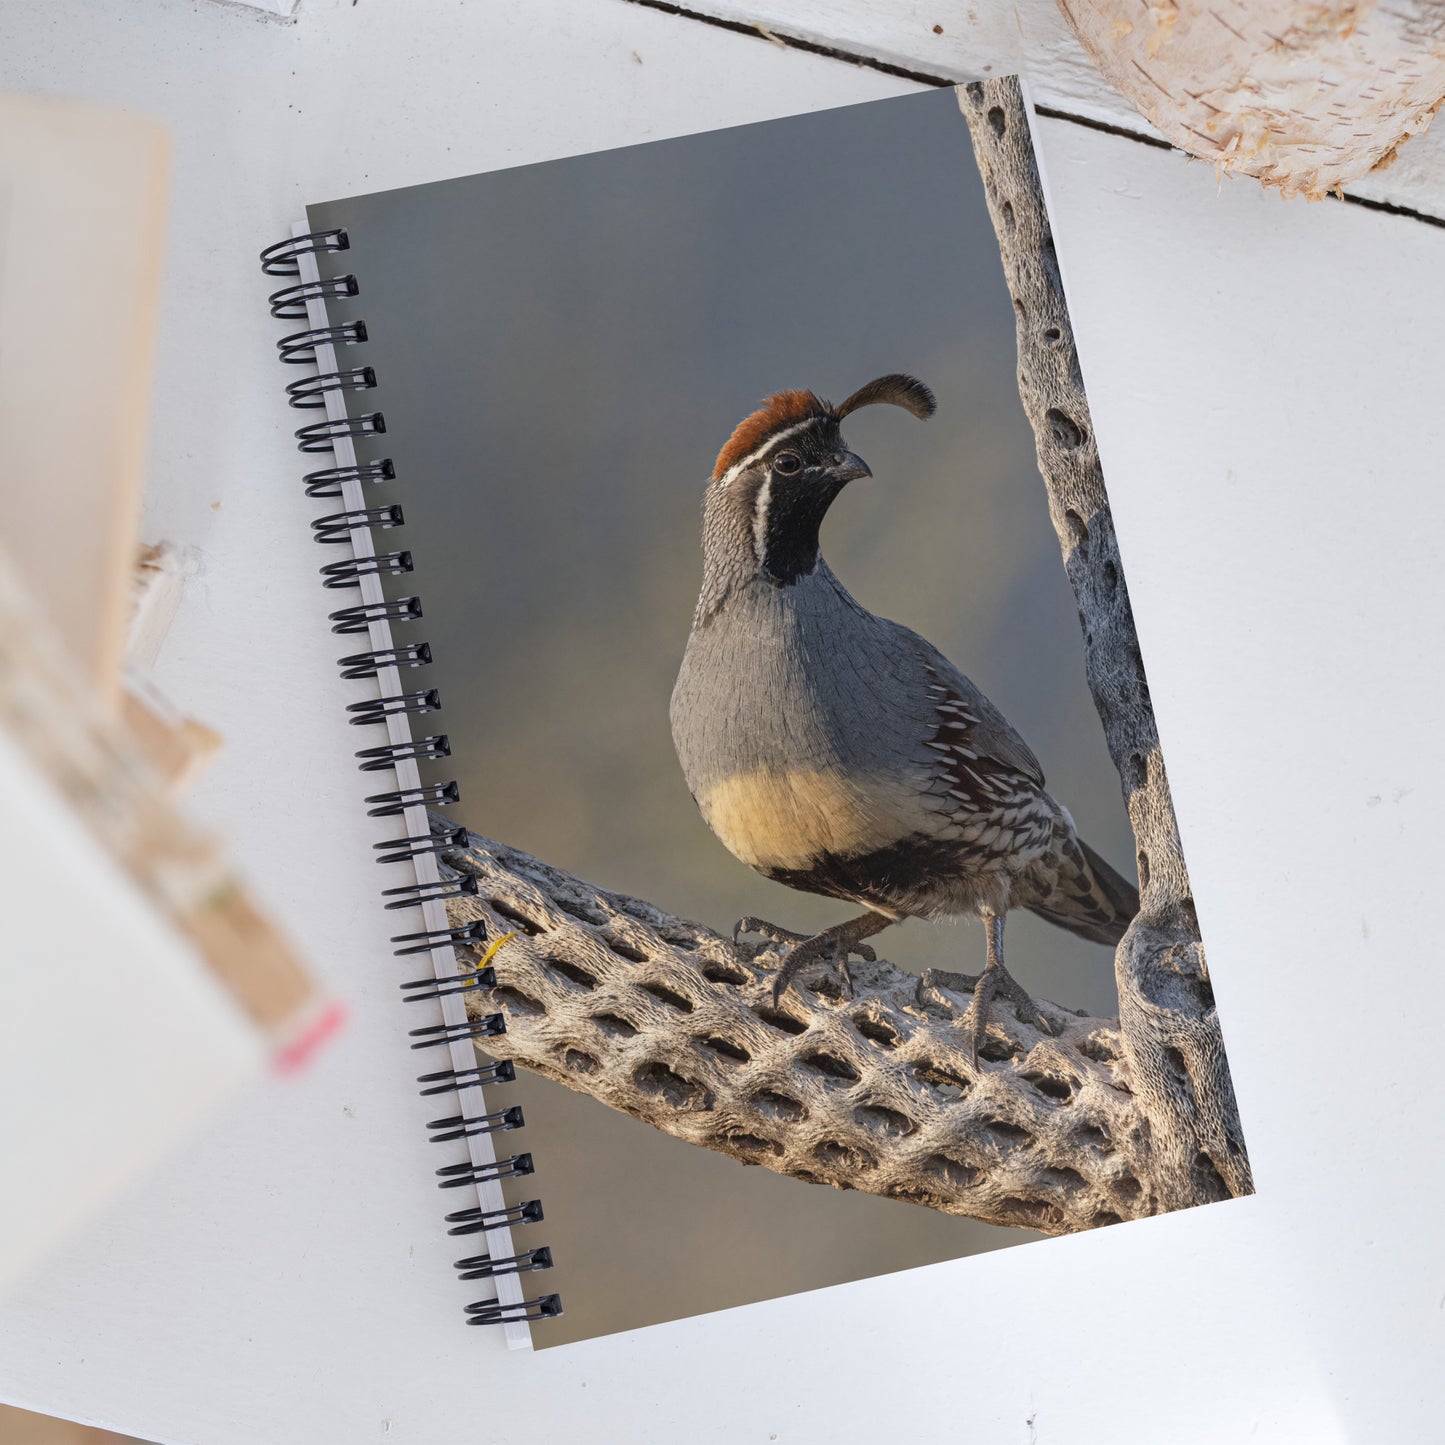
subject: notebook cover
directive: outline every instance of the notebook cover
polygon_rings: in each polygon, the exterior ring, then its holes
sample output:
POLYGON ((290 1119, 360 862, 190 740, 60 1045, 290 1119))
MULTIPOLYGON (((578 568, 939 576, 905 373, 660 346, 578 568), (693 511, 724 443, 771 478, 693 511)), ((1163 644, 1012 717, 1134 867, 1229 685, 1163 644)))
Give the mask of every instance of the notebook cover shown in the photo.
MULTIPOLYGON (((1128 1090, 1109 919, 1084 938, 1017 906, 1007 914, 1006 961, 1048 1025, 1030 1033, 1000 993, 974 1067, 966 985, 902 989, 892 967, 979 975, 987 952, 978 921, 911 919, 871 940, 883 962, 809 967, 774 1001, 770 988, 787 948, 733 925, 755 917, 807 936, 859 911, 820 859, 885 849, 909 828, 864 800, 865 825, 833 826, 839 756, 754 757, 756 778, 734 757, 692 798, 668 716, 704 573, 698 526, 706 489, 743 479, 791 406, 806 430, 813 403, 776 395, 807 391, 836 404, 873 378, 903 373, 925 382, 938 406, 923 422, 898 405, 859 407, 829 438, 867 463, 825 512, 821 556, 858 604, 925 637, 1008 718, 990 744, 1018 776, 1043 776, 1100 863, 1090 909, 1119 908, 1134 883, 1135 842, 1086 674, 1080 622, 1021 397, 1015 311, 958 95, 942 91, 317 205, 307 215, 312 231, 344 230, 348 250, 320 256, 324 276, 356 276, 356 294, 329 301, 333 322, 365 321, 365 344, 337 351, 338 366, 372 368, 347 395, 352 418, 385 417, 355 442, 362 461, 394 459, 396 476, 368 487, 368 506, 404 508, 404 532, 376 532, 378 549, 404 546, 417 575, 386 578, 388 595, 424 594, 425 619, 396 638, 427 638, 432 661, 411 687, 438 690, 443 718, 414 717, 416 736, 446 728, 451 756, 422 766, 425 782, 458 781, 461 799, 436 826, 477 834, 468 846, 435 847, 450 875, 477 878, 478 896, 453 902, 452 923, 481 925, 460 967, 490 962, 499 984, 470 1001, 474 1019, 496 1010, 508 1032, 480 1046, 523 1065, 504 1102, 521 1104, 534 1175, 507 1182, 508 1199, 543 1196, 550 1275, 567 1313, 536 1331, 542 1347, 933 1262, 1172 1207, 1129 1174, 1122 1147, 1079 1106, 1089 1091, 1128 1090), (1002 1113, 955 1147, 919 1148, 1004 1077, 1029 1081, 1028 1123, 1002 1113), (1072 1078, 1050 1039, 1073 1028, 1093 1062, 1072 1078)), ((714 732, 753 726, 741 712, 765 687, 747 673, 711 691, 714 732)), ((1248 1163, 1222 1148, 1192 1203, 1238 1191, 1248 1163)), ((762 575, 770 523, 753 493, 761 586, 785 593, 795 578, 762 575)), ((752 664, 791 689, 775 638, 762 637, 752 664)), ((886 682, 815 677, 804 685, 863 697, 886 682)), ((1057 518, 1071 563, 1087 522, 1057 518)), ((976 726, 980 704, 949 715, 976 726)), ((780 699, 784 735, 799 714, 780 699)))

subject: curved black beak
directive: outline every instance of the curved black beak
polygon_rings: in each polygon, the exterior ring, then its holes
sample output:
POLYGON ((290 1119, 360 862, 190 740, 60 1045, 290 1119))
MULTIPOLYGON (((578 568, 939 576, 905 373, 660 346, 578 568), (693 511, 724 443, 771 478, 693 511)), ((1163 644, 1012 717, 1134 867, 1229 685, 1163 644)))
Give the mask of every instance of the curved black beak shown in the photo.
POLYGON ((845 483, 856 479, 872 477, 871 469, 860 457, 850 452, 843 452, 830 470, 835 478, 840 482, 845 483))

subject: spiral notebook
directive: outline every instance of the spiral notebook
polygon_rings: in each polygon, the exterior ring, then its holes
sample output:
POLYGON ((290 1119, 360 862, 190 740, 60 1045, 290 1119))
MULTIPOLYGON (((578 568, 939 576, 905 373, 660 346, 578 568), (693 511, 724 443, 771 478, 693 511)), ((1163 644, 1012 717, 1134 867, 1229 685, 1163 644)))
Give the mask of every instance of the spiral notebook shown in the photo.
MULTIPOLYGON (((290 406, 317 414, 297 430, 329 624, 343 644, 337 702, 358 729, 359 817, 389 875, 377 904, 398 956, 397 1047, 418 1051, 418 1122, 438 1144, 439 1227, 457 1238, 459 1282, 438 1282, 438 1307, 505 1330, 513 1346, 559 1344, 1245 1193, 1250 1184, 1223 1060, 1120 1029, 1115 954, 1159 939, 1171 887, 1193 915, 1182 863, 1147 887, 1141 925, 1127 796, 1167 790, 1106 504, 1069 501, 1098 470, 1046 217, 1035 205, 1027 113, 1007 83, 993 82, 310 206, 294 236, 266 250, 290 406), (1197 1152, 1177 1166, 1148 1151, 1149 1080, 1135 1054, 1157 1043, 1186 1084, 1197 1152), (1103 683, 1114 649, 1133 647, 1124 683, 1103 683)), ((1184 938, 1181 1000, 1217 1031, 1196 936, 1184 938)))

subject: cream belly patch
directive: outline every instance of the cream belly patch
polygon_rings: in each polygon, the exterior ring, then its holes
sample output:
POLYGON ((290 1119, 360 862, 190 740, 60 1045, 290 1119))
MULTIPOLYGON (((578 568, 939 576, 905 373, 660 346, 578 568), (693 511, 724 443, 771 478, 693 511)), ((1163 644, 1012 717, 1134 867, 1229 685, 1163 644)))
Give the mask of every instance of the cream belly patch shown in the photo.
POLYGON ((910 787, 902 778, 853 777, 842 773, 804 769, 785 771, 764 770, 719 780, 698 800, 702 813, 712 830, 740 861, 759 869, 796 869, 825 854, 852 856, 880 849, 915 831, 919 823, 916 784, 910 787))

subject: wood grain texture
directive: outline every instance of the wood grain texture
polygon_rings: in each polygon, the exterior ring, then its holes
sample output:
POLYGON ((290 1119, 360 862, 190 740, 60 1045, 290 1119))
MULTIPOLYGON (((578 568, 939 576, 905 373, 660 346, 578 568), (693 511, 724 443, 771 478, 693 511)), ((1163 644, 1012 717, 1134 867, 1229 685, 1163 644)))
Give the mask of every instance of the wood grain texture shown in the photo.
POLYGON ((1249 175, 1287 195, 1318 199, 1394 162, 1401 146, 1426 131, 1445 94, 1445 12, 1432 0, 1384 6, 1369 0, 1278 0, 1246 4, 1239 0, 1183 0, 1142 7, 1119 0, 1059 0, 1061 11, 1103 76, 1174 145, 1213 164, 1219 173, 1249 175))

